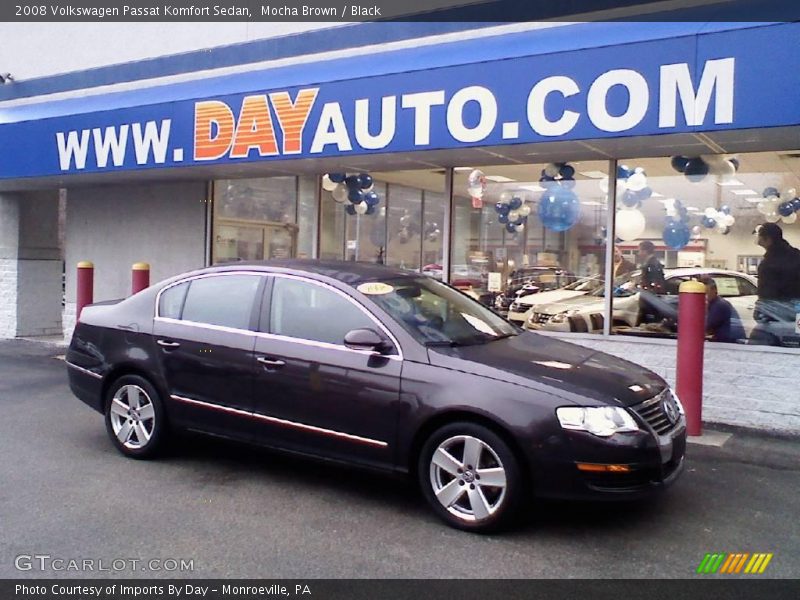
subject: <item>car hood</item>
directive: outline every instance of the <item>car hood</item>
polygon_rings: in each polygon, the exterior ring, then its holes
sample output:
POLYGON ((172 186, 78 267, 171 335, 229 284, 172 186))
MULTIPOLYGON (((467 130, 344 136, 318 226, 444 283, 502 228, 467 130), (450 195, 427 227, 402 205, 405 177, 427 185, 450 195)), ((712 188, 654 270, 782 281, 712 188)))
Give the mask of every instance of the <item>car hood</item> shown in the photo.
POLYGON ((603 401, 615 399, 624 406, 633 405, 653 396, 665 388, 666 384, 661 377, 641 366, 596 350, 561 341, 555 338, 526 332, 516 336, 478 345, 449 348, 431 348, 429 352, 431 363, 438 366, 539 389, 543 387, 553 388, 603 401))
POLYGON ((516 301, 528 306, 536 306, 560 301, 575 297, 579 297, 587 293, 586 292, 560 289, 561 290, 555 290, 522 296, 516 301))
POLYGON ((548 314, 557 314, 571 310, 591 311, 599 306, 599 312, 603 312, 604 308, 604 298, 600 297, 585 295, 564 299, 561 301, 556 301, 545 304, 541 304, 536 307, 537 312, 548 314))

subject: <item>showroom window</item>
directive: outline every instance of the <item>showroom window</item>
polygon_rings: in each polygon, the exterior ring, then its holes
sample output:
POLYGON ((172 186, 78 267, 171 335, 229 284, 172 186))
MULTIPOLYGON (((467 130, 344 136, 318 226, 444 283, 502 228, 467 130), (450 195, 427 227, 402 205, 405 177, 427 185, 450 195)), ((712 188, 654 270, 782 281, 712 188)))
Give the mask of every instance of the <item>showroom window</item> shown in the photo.
MULTIPOLYGON (((677 289, 680 282, 691 278, 715 282, 709 313, 727 312, 730 305, 733 333, 725 338, 726 343, 800 347, 800 325, 796 324, 800 308, 800 256, 789 249, 800 246, 800 200, 795 200, 800 183, 800 152, 763 152, 733 155, 677 156, 619 161, 615 219, 616 249, 642 269, 633 294, 619 294, 615 291, 626 285, 625 278, 615 282, 612 332, 639 336, 675 338, 677 330, 677 289), (765 223, 769 223, 771 254, 765 261, 765 247, 756 231, 765 223)), ((709 329, 709 339, 717 336, 709 329)))

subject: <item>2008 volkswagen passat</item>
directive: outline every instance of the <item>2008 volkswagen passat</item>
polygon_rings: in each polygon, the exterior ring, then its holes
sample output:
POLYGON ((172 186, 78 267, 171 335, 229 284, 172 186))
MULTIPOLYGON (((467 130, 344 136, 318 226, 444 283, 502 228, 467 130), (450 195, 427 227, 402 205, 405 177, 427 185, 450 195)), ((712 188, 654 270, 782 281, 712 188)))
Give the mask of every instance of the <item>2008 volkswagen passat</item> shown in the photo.
POLYGON ((414 475, 433 510, 452 527, 483 532, 508 524, 533 496, 565 498, 632 498, 657 490, 674 481, 684 468, 685 421, 679 401, 659 376, 625 360, 519 329, 469 297, 434 279, 376 265, 289 260, 211 267, 167 280, 122 301, 84 307, 67 355, 70 386, 75 395, 104 416, 110 439, 123 454, 135 458, 155 457, 171 431, 191 429, 323 458, 414 475))

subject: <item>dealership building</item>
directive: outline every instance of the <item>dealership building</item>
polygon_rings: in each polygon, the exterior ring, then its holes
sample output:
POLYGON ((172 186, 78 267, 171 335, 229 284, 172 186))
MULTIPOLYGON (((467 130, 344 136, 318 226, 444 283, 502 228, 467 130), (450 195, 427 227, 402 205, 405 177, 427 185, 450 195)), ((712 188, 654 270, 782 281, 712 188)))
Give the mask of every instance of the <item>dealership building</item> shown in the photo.
POLYGON ((704 418, 713 422, 800 434, 800 408, 795 381, 800 358, 800 333, 793 298, 782 303, 788 317, 757 315, 756 271, 764 253, 752 232, 766 220, 777 222, 790 244, 800 246, 800 205, 792 203, 800 188, 800 23, 596 23, 512 23, 506 25, 428 23, 294 24, 294 34, 274 24, 35 24, 0 28, 15 51, 0 68, 5 83, 0 86, 0 338, 70 335, 76 319, 76 265, 91 260, 95 269, 95 302, 129 295, 132 263, 149 262, 153 281, 219 262, 290 257, 370 261, 437 276, 482 299, 528 278, 529 291, 549 291, 586 279, 601 282, 564 298, 560 308, 538 303, 533 309, 543 332, 640 362, 674 383, 676 343, 668 328, 646 327, 623 314, 633 287, 611 280, 615 249, 634 263, 639 242, 650 240, 668 275, 667 297, 687 278, 708 273, 740 314, 746 334, 735 342, 706 344, 704 418), (59 39, 84 39, 68 57, 59 56, 59 39), (599 307, 593 312, 574 299, 591 294, 599 307))

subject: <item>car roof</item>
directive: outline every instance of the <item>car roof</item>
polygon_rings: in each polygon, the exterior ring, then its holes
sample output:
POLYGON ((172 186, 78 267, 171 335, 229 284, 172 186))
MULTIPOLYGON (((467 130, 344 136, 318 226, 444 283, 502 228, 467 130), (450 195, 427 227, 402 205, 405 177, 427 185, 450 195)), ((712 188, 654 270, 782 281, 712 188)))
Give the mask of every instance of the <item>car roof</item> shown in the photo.
POLYGON ((744 273, 732 270, 712 268, 693 267, 691 268, 677 268, 665 269, 665 274, 668 277, 683 276, 720 275, 742 276, 749 279, 755 279, 754 276, 744 273))
POLYGON ((242 270, 308 274, 326 277, 348 283, 356 283, 360 281, 417 277, 421 276, 420 274, 373 263, 367 263, 351 261, 307 259, 272 259, 261 261, 236 261, 215 265, 202 270, 203 273, 209 273, 242 270))

